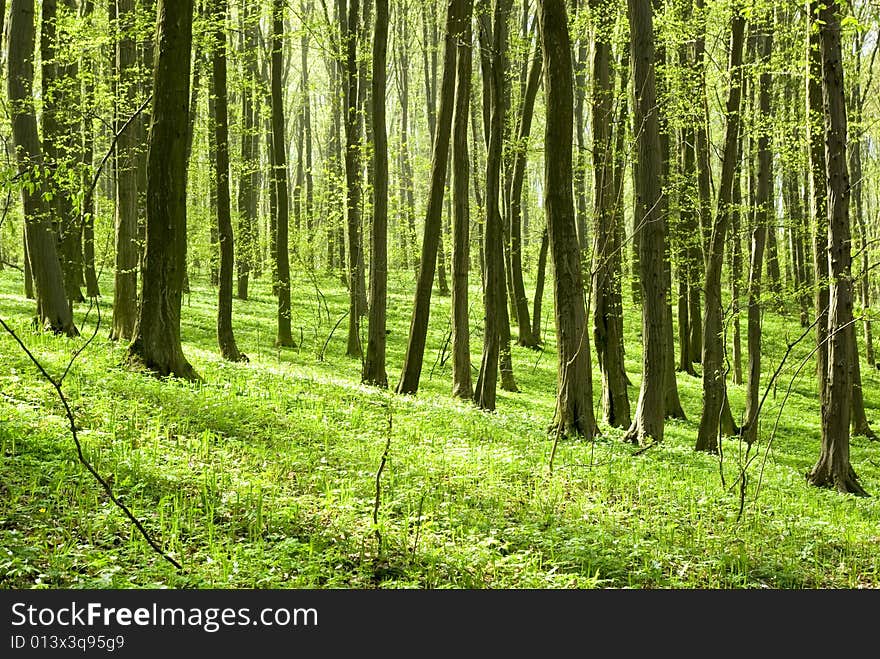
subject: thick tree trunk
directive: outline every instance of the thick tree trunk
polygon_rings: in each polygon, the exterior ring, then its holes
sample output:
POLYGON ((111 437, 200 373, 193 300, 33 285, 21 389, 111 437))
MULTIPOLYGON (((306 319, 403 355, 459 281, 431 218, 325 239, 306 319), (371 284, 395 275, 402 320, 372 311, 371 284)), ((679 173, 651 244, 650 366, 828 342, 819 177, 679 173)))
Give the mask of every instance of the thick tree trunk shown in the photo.
MULTIPOLYGON (((472 61, 471 43, 472 37, 470 21, 465 20, 465 28, 457 48, 457 71, 453 125, 453 209, 452 296, 453 327, 452 338, 452 373, 453 377, 452 396, 470 400, 473 395, 471 369, 469 312, 470 224, 469 190, 470 166, 468 147, 469 128, 468 123, 471 91, 472 61)), ((466 0, 466 16, 472 14, 472 2, 466 0)))
POLYGON ((35 97, 33 88, 34 74, 35 16, 33 0, 12 0, 9 25, 7 95, 12 109, 12 129, 19 174, 23 179, 34 184, 22 186, 22 198, 25 221, 26 268, 32 272, 32 282, 37 305, 37 320, 40 326, 55 333, 62 333, 72 337, 78 335, 66 296, 63 276, 56 248, 56 236, 52 224, 49 206, 45 199, 45 181, 47 177, 33 103, 35 97))
POLYGON ((291 334, 291 291, 288 244, 289 203, 288 196, 288 178, 283 95, 282 86, 284 11, 286 4, 283 0, 273 0, 272 12, 271 67, 271 105, 273 145, 273 181, 276 197, 276 256, 278 295, 277 334, 275 345, 281 347, 290 347, 295 345, 291 334))
POLYGON ((538 17, 544 64, 544 83, 547 111, 545 134, 545 149, 555 157, 545 159, 545 211, 554 267, 554 292, 558 363, 556 409, 550 430, 562 434, 579 434, 590 440, 598 433, 594 415, 591 385, 588 368, 590 357, 586 341, 588 330, 584 287, 572 189, 573 169, 572 155, 573 103, 571 47, 564 0, 544 0, 539 6, 538 17))
POLYGON ((415 394, 418 389, 424 354, 430 310, 431 293, 437 260, 437 249, 441 230, 443 199, 449 150, 455 88, 457 43, 464 29, 466 7, 464 0, 449 0, 444 41, 444 59, 436 133, 433 142, 429 195, 427 204, 419 272, 417 280, 412 318, 403 369, 396 391, 401 394, 415 394))
POLYGON ((239 351, 234 335, 232 323, 232 311, 234 260, 234 242, 231 213, 229 161, 226 36, 227 0, 213 0, 212 12, 212 60, 214 96, 214 133, 216 149, 216 160, 214 164, 217 189, 217 228, 220 254, 217 328, 218 342, 222 357, 230 361, 246 361, 247 357, 239 351))
POLYGON ((850 189, 846 155, 847 122, 840 38, 840 9, 837 0, 829 0, 819 11, 819 36, 822 66, 822 86, 825 128, 826 177, 828 208, 828 258, 830 283, 828 325, 828 371, 826 395, 822 407, 822 443, 819 459, 807 478, 812 485, 832 488, 843 493, 866 495, 850 462, 850 421, 852 397, 852 377, 851 364, 855 334, 852 309, 853 299, 849 213, 850 189))
POLYGON ((742 73, 741 68, 745 26, 745 18, 738 8, 733 15, 729 65, 728 69, 731 79, 726 111, 727 121, 720 184, 714 223, 706 259, 707 268, 704 292, 706 308, 704 322, 702 359, 703 367, 703 394, 704 404, 695 448, 702 451, 717 452, 719 445, 719 435, 731 421, 725 381, 723 310, 721 296, 721 279, 725 244, 731 216, 731 205, 739 146, 740 105, 742 88, 742 73))
POLYGON ((655 72, 655 59, 653 29, 653 12, 650 0, 628 0, 628 11, 631 28, 631 48, 635 88, 634 103, 634 126, 640 127, 638 133, 638 163, 636 179, 636 193, 638 214, 635 223, 638 228, 640 279, 642 306, 642 379, 636 414, 626 436, 627 441, 642 443, 650 440, 662 442, 664 431, 665 403, 667 379, 667 360, 674 357, 668 351, 664 331, 668 306, 664 270, 664 255, 666 246, 665 223, 660 211, 663 192, 660 182, 662 163, 659 122, 656 111, 655 72))
POLYGON ((157 53, 153 78, 155 88, 150 133, 148 169, 146 250, 138 316, 129 353, 133 360, 162 376, 172 375, 188 379, 198 379, 198 375, 183 354, 180 330, 181 299, 186 259, 186 150, 191 59, 193 4, 191 0, 158 0, 157 53))
POLYGON ((387 263, 388 166, 388 151, 385 104, 386 90, 386 70, 389 15, 388 0, 376 0, 375 30, 373 36, 372 63, 373 69, 372 74, 373 170, 373 213, 370 269, 368 342, 362 377, 363 382, 387 389, 386 358, 386 317, 388 268, 387 263))

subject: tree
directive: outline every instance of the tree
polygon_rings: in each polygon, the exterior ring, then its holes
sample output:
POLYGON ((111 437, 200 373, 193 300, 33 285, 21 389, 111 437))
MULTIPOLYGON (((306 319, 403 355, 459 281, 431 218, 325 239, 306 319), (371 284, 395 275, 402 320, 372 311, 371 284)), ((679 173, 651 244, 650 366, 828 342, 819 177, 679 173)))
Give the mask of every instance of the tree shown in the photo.
POLYGON ((828 229, 829 297, 828 324, 828 356, 826 394, 822 404, 822 439, 820 456, 807 478, 812 485, 833 488, 839 492, 866 495, 850 462, 850 423, 852 396, 852 368, 850 363, 853 353, 852 342, 856 339, 853 324, 853 288, 851 268, 851 237, 849 211, 851 189, 847 161, 847 120, 840 36, 840 7, 837 0, 829 0, 817 11, 822 71, 822 91, 825 126, 825 151, 828 229))
POLYGON ((276 236, 275 250, 277 273, 278 316, 276 346, 281 347, 294 347, 291 329, 290 271, 288 245, 289 204, 288 193, 288 179, 283 98, 282 84, 284 15, 285 0, 273 0, 272 10, 271 67, 271 116, 273 143, 273 184, 277 203, 275 224, 276 236))
POLYGON ((593 163, 595 196, 594 205, 595 228, 593 235, 593 247, 594 261, 592 279, 594 342, 602 376, 602 404, 605 421, 613 427, 627 428, 632 424, 623 354, 622 323, 617 322, 623 311, 619 291, 620 267, 618 231, 615 209, 617 203, 614 177, 613 110, 614 83, 611 74, 611 40, 613 28, 610 4, 593 2, 597 20, 593 65, 593 163))
POLYGON ((376 0, 375 30, 373 40, 372 82, 373 158, 374 175, 373 190, 373 220, 372 227, 368 342, 362 377, 364 382, 387 388, 387 378, 385 366, 388 256, 387 233, 388 199, 388 150, 385 106, 387 49, 389 18, 388 0, 376 0))
POLYGON ((187 239, 186 185, 186 152, 192 41, 193 0, 158 0, 158 16, 153 83, 154 92, 148 153, 146 246, 137 319, 128 351, 131 359, 162 376, 172 375, 187 379, 198 379, 198 375, 184 355, 181 342, 180 321, 182 292, 186 263, 187 239))
MULTIPOLYGON (((472 33, 470 21, 466 21, 464 30, 457 47, 457 69, 453 126, 453 193, 452 299, 453 321, 452 346, 453 377, 452 396, 470 400, 473 395, 471 368, 468 294, 470 261, 470 222, 469 189, 470 167, 468 147, 468 123, 471 93, 472 61, 472 33)), ((465 13, 469 16, 472 11, 472 1, 466 0, 465 13)))
POLYGON ((598 432, 594 416, 591 385, 588 378, 589 352, 587 346, 587 325, 585 297, 572 188, 573 178, 572 138, 573 128, 573 71, 567 14, 564 0, 542 0, 539 4, 538 17, 542 51, 547 114, 545 133, 545 152, 554 156, 545 158, 545 212, 554 272, 554 295, 557 342, 557 402, 551 429, 561 434, 580 434, 590 441, 598 432))
POLYGON ((661 166, 660 133, 656 108, 653 14, 651 0, 628 0, 634 82, 634 123, 638 137, 638 156, 636 174, 637 217, 636 222, 639 245, 639 274, 642 304, 642 379, 636 414, 626 435, 626 440, 638 444, 649 440, 662 441, 664 430, 666 374, 667 349, 664 332, 665 318, 668 308, 664 272, 665 232, 664 221, 660 213, 660 204, 663 191, 660 184, 661 166))
POLYGON ((395 391, 401 394, 415 394, 418 389, 424 354, 430 310, 431 293, 437 260, 437 252, 441 229, 443 199, 449 150, 455 88, 457 42, 464 30, 465 21, 469 20, 466 11, 465 0, 449 0, 444 41, 444 59, 437 117, 437 126, 433 139, 429 195, 426 209, 422 249, 411 322, 402 374, 395 391))
POLYGON ((214 89, 214 131, 216 150, 215 170, 217 191, 217 232, 220 252, 217 328, 218 342, 222 356, 229 361, 242 361, 248 359, 238 349, 232 326, 232 309, 234 262, 234 242, 231 213, 229 166, 226 35, 227 0, 212 0, 212 61, 214 89))
POLYGON ((730 82, 726 111, 727 119, 720 180, 715 215, 706 261, 706 277, 704 286, 705 310, 703 329, 703 347, 702 351, 704 404, 695 449, 710 452, 717 452, 719 431, 732 420, 726 391, 724 362, 723 323, 723 310, 721 296, 721 279, 725 244, 732 211, 732 199, 739 147, 740 106, 742 91, 742 54, 745 30, 745 19, 738 3, 734 7, 732 22, 728 71, 730 82))
POLYGON ((10 7, 7 92, 12 111, 12 129, 19 175, 23 180, 22 197, 25 219, 25 244, 27 263, 26 268, 32 272, 34 291, 37 303, 37 321, 40 326, 55 333, 72 337, 78 334, 66 296, 63 276, 56 248, 56 238, 46 197, 45 181, 47 177, 33 103, 35 28, 34 0, 13 0, 10 7))

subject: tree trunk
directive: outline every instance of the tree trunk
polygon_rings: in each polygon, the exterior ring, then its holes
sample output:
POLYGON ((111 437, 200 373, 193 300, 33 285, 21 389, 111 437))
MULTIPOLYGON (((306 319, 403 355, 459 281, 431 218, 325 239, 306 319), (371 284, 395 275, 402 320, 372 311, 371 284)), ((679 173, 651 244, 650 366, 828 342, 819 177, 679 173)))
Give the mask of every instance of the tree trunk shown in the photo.
POLYGON ((64 0, 65 9, 59 14, 57 0, 43 0, 41 30, 41 90, 43 103, 41 117, 44 158, 52 175, 46 183, 49 194, 48 202, 58 241, 57 249, 61 264, 67 298, 71 305, 84 299, 80 289, 82 277, 81 228, 73 202, 74 190, 65 180, 70 173, 79 148, 78 142, 79 130, 76 126, 77 106, 73 82, 78 79, 77 65, 59 55, 58 48, 70 39, 64 26, 66 14, 75 14, 75 5, 71 8, 71 0, 64 0))
POLYGON ((56 236, 52 225, 49 206, 45 199, 47 174, 37 128, 36 116, 33 108, 34 92, 33 86, 34 76, 35 16, 33 0, 12 0, 9 25, 7 94, 12 110, 12 128, 19 175, 31 184, 22 186, 22 198, 25 221, 26 267, 32 274, 32 282, 37 305, 37 320, 40 326, 57 334, 63 333, 71 337, 78 335, 65 292, 64 280, 56 247, 56 236))
POLYGON ((276 223, 276 252, 278 295, 277 339, 274 344, 279 347, 291 347, 295 345, 291 334, 291 291, 288 244, 289 203, 288 196, 288 178, 283 95, 282 86, 284 11, 286 4, 283 0, 273 0, 272 11, 271 66, 271 105, 273 144, 273 179, 276 197, 277 210, 276 223))
MULTIPOLYGON (((484 248, 486 269, 484 303, 484 332, 481 365, 475 388, 474 399, 479 408, 491 411, 496 407, 496 390, 499 360, 504 353, 509 353, 509 321, 507 305, 503 237, 503 220, 501 212, 502 185, 501 181, 502 153, 506 116, 506 101, 504 77, 506 72, 508 40, 507 20, 513 0, 494 0, 492 7, 493 22, 490 35, 486 29, 480 29, 481 55, 488 54, 488 97, 484 97, 484 105, 488 105, 490 113, 486 165, 486 191, 484 248)), ((504 364, 502 370, 508 370, 504 364)))
MULTIPOLYGON (((310 30, 302 28, 300 41, 302 92, 302 126, 303 152, 300 153, 300 161, 302 166, 304 179, 303 214, 305 218, 306 244, 306 262, 310 268, 314 267, 314 253, 313 244, 315 242, 314 199, 313 154, 313 135, 309 69, 310 47, 310 30)), ((312 13, 313 3, 309 0, 303 5, 303 22, 308 21, 312 13)))
POLYGON ((437 249, 441 230, 443 202, 454 100, 456 69, 456 52, 457 42, 465 29, 466 9, 465 0, 449 0, 444 41, 444 62, 441 83, 437 129, 434 137, 429 192, 422 245, 420 265, 417 281, 412 318, 402 373, 396 391, 401 394, 415 394, 418 389, 424 354, 430 310, 431 293, 437 260, 437 249))
POLYGON ((704 322, 702 359, 703 369, 703 394, 704 402, 695 450, 718 452, 719 434, 724 431, 725 417, 729 421, 729 404, 727 398, 725 378, 723 311, 721 296, 721 279, 725 244, 731 216, 731 201, 739 149, 740 104, 742 92, 742 73, 741 68, 745 26, 745 19, 740 10, 735 9, 732 26, 729 67, 730 85, 726 111, 727 120, 720 185, 710 244, 706 259, 707 267, 704 294, 706 307, 704 322))
MULTIPOLYGON (((453 195, 452 300, 453 322, 452 345, 452 371, 453 377, 452 396, 469 400, 473 395, 471 369, 469 313, 470 223, 469 190, 470 165, 468 149, 469 128, 468 123, 471 91, 472 61, 471 43, 472 39, 471 21, 467 20, 457 48, 457 71, 453 125, 453 195)), ((465 15, 469 17, 472 12, 472 1, 466 0, 465 15)))
POLYGON ((819 37, 822 67, 822 88, 825 123, 825 139, 828 229, 828 257, 830 282, 828 324, 828 371, 826 396, 822 406, 822 443, 819 459, 808 476, 811 485, 834 488, 839 492, 866 495, 850 462, 850 421, 853 383, 851 365, 855 335, 852 310, 851 240, 849 220, 850 184, 847 168, 846 147, 847 123, 840 39, 840 8, 836 0, 829 0, 819 11, 819 37))
POLYGON ((760 70, 759 99, 758 172, 751 246, 751 257, 748 287, 748 369, 746 410, 742 436, 749 445, 758 439, 758 424, 762 352, 761 299, 761 284, 765 247, 775 213, 774 208, 770 135, 772 79, 769 67, 772 48, 772 22, 765 18, 757 26, 757 44, 760 70))
POLYGON ((556 409, 550 431, 562 434, 579 434, 590 440, 598 433, 593 410, 592 391, 588 368, 590 357, 586 340, 588 330, 584 286, 572 189, 573 177, 572 144, 574 92, 572 86, 572 59, 567 17, 564 0, 545 0, 538 5, 539 30, 544 61, 544 83, 547 111, 545 134, 545 150, 553 158, 545 158, 545 212, 554 268, 554 293, 558 364, 556 409))
POLYGON ((640 279, 642 306, 642 379, 636 414, 626 436, 627 441, 644 444, 649 438, 658 442, 663 440, 667 375, 667 359, 672 359, 673 355, 668 354, 664 331, 668 307, 664 271, 666 240, 664 219, 660 214, 663 192, 660 182, 662 163, 659 122, 656 111, 655 62, 652 4, 650 0, 628 0, 628 11, 631 28, 631 48, 635 88, 634 103, 634 126, 638 127, 638 163, 636 180, 637 209, 641 210, 635 221, 638 227, 640 279))
MULTIPOLYGON (((95 204, 93 192, 90 191, 94 150, 93 140, 94 136, 91 118, 85 117, 82 124, 83 170, 81 188, 84 193, 80 213, 82 224, 82 233, 83 266, 87 297, 94 299, 101 295, 95 267, 94 232, 95 204)), ((80 59, 80 71, 87 71, 82 89, 83 107, 91 107, 94 102, 94 80, 91 59, 84 55, 80 59)), ((86 25, 91 26, 94 6, 93 0, 84 0, 80 7, 80 18, 86 25)), ((5 3, 0 0, 0 11, 5 3)))
POLYGON ((361 219, 360 214, 361 195, 360 170, 360 151, 361 117, 358 100, 357 38, 360 6, 359 0, 350 0, 346 16, 346 30, 344 35, 346 63, 345 68, 345 140, 346 216, 347 220, 349 305, 347 355, 351 357, 360 357, 363 353, 360 338, 360 319, 365 311, 362 307, 359 286, 360 270, 362 262, 360 232, 361 219))
POLYGON ((545 283, 547 258, 547 254, 549 246, 549 236, 546 226, 542 233, 537 266, 536 283, 533 306, 532 323, 533 321, 532 333, 540 343, 544 343, 541 337, 542 331, 542 307, 545 283))
MULTIPOLYGON (((822 65, 818 31, 812 27, 818 15, 820 2, 814 1, 809 4, 811 26, 808 31, 807 48, 807 102, 810 160, 812 213, 814 220, 813 228, 816 329, 817 348, 816 353, 818 387, 820 403, 824 409, 827 389, 828 365, 829 290, 828 285, 829 272, 828 259, 828 219, 825 151, 823 126, 822 65)), ((823 423, 823 442, 825 427, 823 423)))
POLYGON ((631 425, 631 416, 622 346, 623 336, 618 331, 621 327, 617 318, 622 312, 621 300, 615 296, 615 280, 620 278, 617 254, 617 229, 615 222, 614 156, 612 138, 614 86, 610 76, 611 42, 613 27, 611 5, 594 1, 592 8, 597 18, 593 65, 593 163, 595 191, 593 245, 594 262, 592 280, 594 341, 602 377, 602 403, 604 420, 612 427, 627 428, 631 425))
POLYGON ((388 152, 385 110, 387 48, 389 16, 388 0, 376 0, 376 11, 372 53, 372 78, 373 166, 374 170, 372 239, 370 273, 370 288, 368 342, 362 377, 363 382, 387 389, 386 353, 387 257, 388 165, 388 152))
POLYGON ((129 354, 133 360, 162 376, 172 375, 188 379, 198 379, 198 375, 183 354, 180 330, 180 312, 186 257, 186 150, 191 59, 193 4, 190 0, 158 0, 157 55, 155 63, 153 110, 151 119, 148 167, 146 250, 142 278, 139 310, 129 354))
POLYGON ((227 0, 213 0, 212 12, 212 59, 214 95, 214 133, 216 148, 216 160, 214 164, 217 189, 217 229, 220 252, 217 333, 221 356, 230 361, 246 361, 247 357, 239 351, 235 340, 232 323, 232 309, 234 262, 234 242, 231 213, 229 170, 229 159, 226 38, 227 0))
POLYGON ((249 3, 244 3, 242 7, 241 21, 242 43, 242 74, 244 79, 241 92, 241 157, 242 169, 238 192, 239 227, 237 271, 237 297, 242 300, 248 300, 250 273, 255 270, 258 246, 257 235, 258 212, 257 207, 260 181, 259 164, 259 135, 255 102, 255 90, 258 83, 257 55, 258 45, 258 15, 253 14, 249 3))
POLYGON ((529 71, 525 88, 511 169, 509 196, 510 258, 510 283, 518 329, 518 343, 522 346, 535 348, 538 344, 537 338, 533 335, 523 277, 522 254, 522 211, 523 207, 522 200, 527 157, 527 150, 533 117, 535 100, 540 85, 543 59, 539 47, 535 51, 529 71))

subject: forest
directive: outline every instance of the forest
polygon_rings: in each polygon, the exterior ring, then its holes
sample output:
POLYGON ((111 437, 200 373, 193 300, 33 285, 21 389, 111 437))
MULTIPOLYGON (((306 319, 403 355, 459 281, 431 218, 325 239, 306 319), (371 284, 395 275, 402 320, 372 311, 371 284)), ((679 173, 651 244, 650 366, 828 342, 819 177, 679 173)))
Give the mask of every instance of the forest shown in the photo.
POLYGON ((880 308, 880 4, 867 0, 21 0, 0 1, 0 588, 451 589, 848 589, 880 587, 880 361, 872 332, 880 308))

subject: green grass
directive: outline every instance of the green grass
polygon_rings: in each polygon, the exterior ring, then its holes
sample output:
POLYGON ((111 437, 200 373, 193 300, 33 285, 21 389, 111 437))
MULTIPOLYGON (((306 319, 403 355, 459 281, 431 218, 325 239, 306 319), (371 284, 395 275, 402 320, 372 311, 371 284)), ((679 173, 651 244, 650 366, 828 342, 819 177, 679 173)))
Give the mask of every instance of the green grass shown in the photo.
MULTIPOLYGON (((818 456, 819 417, 812 363, 796 379, 770 443, 771 433, 797 363, 812 349, 812 338, 797 346, 764 410, 758 460, 751 464, 742 517, 737 479, 744 449, 733 439, 723 441, 724 459, 692 451, 701 404, 701 380, 679 374, 680 394, 689 420, 668 422, 664 443, 639 455, 611 428, 593 443, 570 439, 560 441, 551 474, 549 464, 554 438, 546 433, 554 408, 556 365, 552 331, 552 288, 545 302, 546 351, 512 348, 520 393, 499 392, 497 413, 485 413, 450 397, 451 363, 440 358, 449 323, 450 300, 435 295, 421 387, 417 397, 404 397, 360 385, 360 363, 345 357, 346 321, 342 322, 319 359, 332 327, 347 309, 347 294, 335 277, 319 277, 329 312, 327 317, 311 279, 299 275, 293 282, 293 326, 297 349, 275 350, 275 303, 263 280, 256 283, 251 301, 234 303, 236 337, 250 364, 228 364, 219 359, 215 336, 216 292, 198 280, 183 308, 184 351, 205 382, 162 381, 124 366, 124 348, 107 341, 111 281, 104 281, 103 323, 96 339, 76 360, 64 383, 88 458, 163 547, 185 566, 181 573, 151 550, 78 461, 60 401, 8 334, 0 334, 0 587, 9 588, 271 588, 847 588, 880 586, 880 505, 877 498, 857 498, 807 486, 804 476, 818 456), (379 558, 373 518, 376 476, 391 420, 389 459, 382 473, 378 528, 384 544, 379 558)), ((53 374, 59 374, 94 329, 94 311, 75 341, 34 332, 30 324, 33 302, 23 299, 20 274, 0 271, 0 312, 53 374)), ((403 360, 413 287, 410 273, 396 273, 390 282, 388 372, 393 390, 403 360)), ((785 349, 785 338, 800 334, 796 319, 766 313, 764 371, 773 372, 785 349)), ((857 437, 852 440, 852 462, 867 491, 880 495, 880 445, 857 437)), ((635 410, 640 371, 639 311, 627 302, 626 323, 631 405, 635 410)), ((863 369, 868 415, 879 424, 878 371, 863 369)), ((482 313, 476 288, 472 296, 472 359, 479 364, 482 313)), ((730 386, 734 413, 743 410, 744 388, 730 386)))

